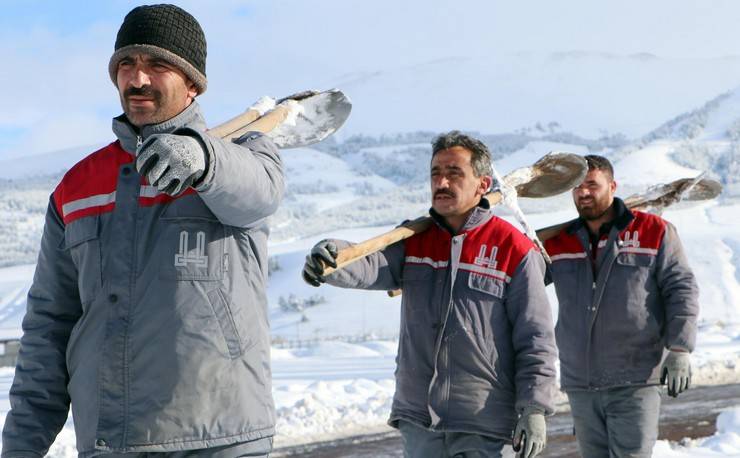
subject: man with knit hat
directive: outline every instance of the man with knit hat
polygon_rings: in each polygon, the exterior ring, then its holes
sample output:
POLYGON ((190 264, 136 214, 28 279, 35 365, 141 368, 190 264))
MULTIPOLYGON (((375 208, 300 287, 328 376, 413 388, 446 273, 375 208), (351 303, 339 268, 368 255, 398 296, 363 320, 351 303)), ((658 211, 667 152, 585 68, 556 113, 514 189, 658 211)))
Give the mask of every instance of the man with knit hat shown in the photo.
POLYGON ((3 429, 2 458, 43 457, 66 421, 71 403, 79 457, 112 456, 220 457, 265 456, 271 451, 275 418, 272 398, 265 288, 267 272, 267 217, 276 210, 284 191, 282 163, 274 143, 259 133, 249 133, 231 143, 209 135, 195 97, 206 90, 206 41, 200 25, 190 14, 172 4, 135 7, 125 18, 117 36, 108 71, 119 92, 124 114, 112 120, 116 141, 85 158, 67 172, 51 196, 34 280, 30 289, 15 377, 9 396, 11 407, 3 429))

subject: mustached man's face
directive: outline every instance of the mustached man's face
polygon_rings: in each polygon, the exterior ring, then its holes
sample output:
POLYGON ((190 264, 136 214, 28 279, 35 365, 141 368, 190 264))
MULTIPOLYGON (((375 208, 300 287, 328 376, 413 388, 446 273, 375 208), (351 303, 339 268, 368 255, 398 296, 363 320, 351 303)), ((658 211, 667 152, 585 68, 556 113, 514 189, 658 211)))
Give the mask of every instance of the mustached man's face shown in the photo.
POLYGON ((590 169, 584 180, 580 185, 573 189, 573 197, 576 208, 579 214, 584 220, 589 221, 596 220, 606 214, 612 204, 617 185, 607 172, 597 169, 590 169))
POLYGON ((442 216, 454 227, 459 227, 472 209, 476 207, 481 198, 488 190, 491 184, 491 176, 485 176, 477 177, 471 163, 472 152, 465 148, 456 146, 437 152, 433 157, 431 163, 431 190, 433 199, 432 206, 435 211, 442 216))
POLYGON ((186 77, 182 71, 164 60, 153 57, 145 53, 135 53, 125 57, 119 61, 117 72, 117 85, 123 109, 129 121, 137 127, 164 122, 178 115, 189 105, 197 94, 197 90, 194 84, 186 77))

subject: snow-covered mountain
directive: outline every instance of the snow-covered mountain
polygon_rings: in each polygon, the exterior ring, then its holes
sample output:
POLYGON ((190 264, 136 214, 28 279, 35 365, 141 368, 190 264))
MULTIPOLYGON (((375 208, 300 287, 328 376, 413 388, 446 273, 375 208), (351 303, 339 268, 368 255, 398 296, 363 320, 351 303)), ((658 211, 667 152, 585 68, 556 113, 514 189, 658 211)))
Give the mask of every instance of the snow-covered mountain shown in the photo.
POLYGON ((605 129, 637 138, 675 115, 692 110, 718 94, 737 86, 740 73, 740 57, 735 56, 707 59, 678 58, 648 54, 620 54, 588 51, 497 53, 493 43, 486 52, 479 50, 477 54, 464 54, 379 67, 365 66, 351 73, 329 77, 320 86, 340 87, 350 94, 357 107, 347 125, 349 133, 381 134, 422 129, 440 131, 456 128, 486 132, 510 132, 526 126, 556 122, 566 129, 584 136, 596 137, 605 129))

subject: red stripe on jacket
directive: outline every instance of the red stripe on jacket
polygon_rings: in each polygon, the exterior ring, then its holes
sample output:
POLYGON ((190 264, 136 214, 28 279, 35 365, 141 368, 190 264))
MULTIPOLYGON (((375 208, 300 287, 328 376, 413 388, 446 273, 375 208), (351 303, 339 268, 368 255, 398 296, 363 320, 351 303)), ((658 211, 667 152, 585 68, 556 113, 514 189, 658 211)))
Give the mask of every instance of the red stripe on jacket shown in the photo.
MULTIPOLYGON (((97 215, 113 211, 115 207, 115 202, 109 202, 76 210, 65 214, 63 209, 64 205, 83 199, 101 195, 108 195, 116 191, 120 166, 134 163, 134 155, 127 152, 122 148, 119 141, 116 141, 87 156, 70 169, 53 192, 53 200, 58 213, 66 224, 83 217, 97 215)), ((178 198, 195 193, 195 189, 189 188, 184 192, 175 197, 164 194, 158 194, 152 197, 139 196, 138 201, 140 206, 145 207, 168 203, 178 198)), ((142 176, 140 185, 145 186, 149 183, 142 176)))

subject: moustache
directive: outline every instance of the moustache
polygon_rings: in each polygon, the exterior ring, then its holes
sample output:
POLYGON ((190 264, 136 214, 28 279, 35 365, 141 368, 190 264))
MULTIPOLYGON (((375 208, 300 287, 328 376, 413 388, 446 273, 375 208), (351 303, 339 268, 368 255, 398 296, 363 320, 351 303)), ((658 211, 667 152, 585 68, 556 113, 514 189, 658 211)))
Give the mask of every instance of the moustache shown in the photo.
POLYGON ((456 197, 454 193, 452 191, 446 190, 442 189, 444 190, 439 190, 434 193, 433 197, 435 198, 439 195, 445 195, 454 198, 456 197))
POLYGON ((161 93, 150 86, 143 86, 141 87, 130 87, 124 90, 124 97, 128 98, 132 96, 141 96, 156 99, 154 100, 159 100, 161 96, 161 93))

